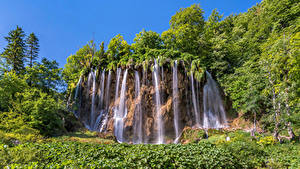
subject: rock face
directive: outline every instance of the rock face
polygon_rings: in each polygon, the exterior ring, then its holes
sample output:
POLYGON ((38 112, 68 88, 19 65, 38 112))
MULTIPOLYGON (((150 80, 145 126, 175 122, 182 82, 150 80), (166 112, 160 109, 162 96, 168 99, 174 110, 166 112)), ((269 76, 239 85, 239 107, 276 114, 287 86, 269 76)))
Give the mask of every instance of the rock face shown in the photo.
POLYGON ((205 83, 205 77, 200 81, 193 79, 193 86, 191 83, 191 76, 187 74, 183 65, 179 62, 177 66, 177 90, 172 89, 174 85, 173 80, 174 77, 171 64, 160 66, 155 78, 153 65, 149 66, 145 69, 141 67, 131 68, 127 69, 127 76, 124 85, 124 77, 126 69, 120 69, 113 71, 97 70, 94 74, 95 79, 90 77, 93 75, 82 76, 76 89, 76 95, 72 104, 74 111, 77 116, 85 125, 88 129, 102 132, 106 132, 114 134, 119 142, 148 143, 168 143, 172 142, 176 139, 175 124, 177 132, 181 133, 185 126, 202 128, 203 124, 203 87, 205 83), (177 120, 174 122, 174 103, 177 103, 177 120), (122 128, 116 124, 116 120, 121 121, 122 128), (125 106, 123 110, 119 105, 124 101, 125 106), (173 99, 175 90, 177 93, 177 100, 173 99), (160 100, 160 106, 157 105, 157 95, 160 100), (158 86, 155 85, 155 80, 158 80, 158 86), (158 123, 160 117, 162 125, 158 123), (121 94, 122 90, 126 93, 123 95, 121 94), (159 140, 160 135, 162 135, 162 140, 159 140), (197 111, 195 111, 194 107, 197 107, 197 111), (196 99, 194 102, 192 96, 196 99))

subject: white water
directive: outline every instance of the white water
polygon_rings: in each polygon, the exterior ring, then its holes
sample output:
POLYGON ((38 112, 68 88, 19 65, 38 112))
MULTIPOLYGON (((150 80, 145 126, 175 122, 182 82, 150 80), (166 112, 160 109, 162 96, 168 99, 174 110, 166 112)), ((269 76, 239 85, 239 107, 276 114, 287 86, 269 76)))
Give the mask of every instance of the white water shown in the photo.
POLYGON ((105 78, 105 68, 102 72, 101 76, 100 87, 100 92, 99 105, 99 109, 102 110, 103 109, 104 99, 103 101, 104 97, 104 92, 105 94, 104 90, 105 78))
MULTIPOLYGON (((119 143, 131 141, 135 144, 144 143, 149 143, 162 144, 171 140, 167 139, 176 136, 173 142, 177 143, 180 139, 182 127, 194 125, 197 127, 210 128, 224 128, 227 124, 225 111, 217 84, 208 72, 206 72, 207 81, 203 89, 200 82, 194 79, 193 73, 184 75, 186 78, 190 77, 184 91, 177 87, 181 82, 177 61, 175 61, 172 71, 172 77, 168 77, 167 70, 163 73, 163 68, 159 66, 157 60, 154 60, 154 65, 152 75, 153 84, 150 85, 147 74, 147 69, 143 69, 143 72, 134 71, 135 75, 133 80, 134 86, 134 96, 129 98, 132 102, 130 109, 134 111, 133 119, 127 119, 132 121, 132 128, 125 129, 125 120, 127 117, 127 85, 132 82, 126 84, 127 78, 132 77, 128 75, 130 70, 123 71, 119 67, 116 72, 116 78, 111 78, 111 70, 107 74, 105 71, 99 72, 101 74, 96 76, 96 71, 92 70, 88 76, 88 80, 86 84, 87 88, 87 98, 82 98, 83 94, 81 89, 84 77, 82 77, 78 80, 74 96, 75 104, 79 104, 88 111, 85 118, 81 115, 84 125, 90 130, 105 132, 109 121, 112 117, 114 121, 114 133, 119 143), (148 114, 142 111, 152 105, 144 105, 142 98, 142 91, 148 92, 152 89, 154 102, 152 106, 153 114, 148 114), (173 112, 175 115, 169 117, 169 126, 165 126, 163 116, 162 107, 169 112, 173 112), (162 105, 165 104, 163 98, 172 98, 172 107, 162 105), (164 75, 165 84, 170 84, 170 78, 172 78, 172 88, 162 88, 163 81, 162 81, 164 75), (111 96, 115 96, 114 104, 110 104, 111 96), (111 88, 111 82, 115 85, 114 91, 111 88), (113 114, 113 118, 109 113, 111 110, 113 114), (183 114, 187 114, 188 117, 182 117, 183 114), (179 91, 182 91, 183 95, 179 94, 179 91), (133 135, 128 136, 129 132, 133 135), (202 112, 202 104, 203 106, 203 115, 202 112), (168 131, 165 127, 169 127, 168 131), (174 126, 174 131, 173 129, 172 122, 174 126)), ((79 118, 79 113, 84 113, 75 110, 74 113, 79 118)), ((145 98, 151 98, 148 93, 144 93, 145 98)), ((129 86, 128 90, 133 92, 129 86)))
POLYGON ((206 128, 222 128, 227 125, 226 124, 227 120, 226 119, 226 115, 218 88, 216 83, 213 79, 209 72, 206 72, 207 81, 204 87, 203 92, 203 102, 204 108, 203 127, 206 128))
MULTIPOLYGON (((76 86, 74 98, 75 104, 76 106, 78 104, 80 108, 81 104, 81 100, 79 99, 78 98, 78 94, 80 89, 81 91, 81 85, 82 77, 81 75, 76 86)), ((75 110, 74 113, 74 114, 78 119, 80 115, 79 113, 81 112, 79 110, 75 110)))
POLYGON ((102 109, 103 115, 101 115, 101 123, 99 125, 99 131, 101 132, 105 132, 108 120, 109 112, 110 95, 110 90, 111 76, 111 72, 109 69, 108 77, 106 83, 105 100, 104 99, 105 103, 105 108, 102 109))
POLYGON ((96 115, 95 108, 95 101, 96 85, 96 69, 95 71, 90 73, 93 75, 91 75, 93 80, 92 83, 92 96, 91 111, 91 117, 89 126, 91 130, 92 129, 94 128, 95 117, 96 115))
POLYGON ((164 126, 162 117, 161 113, 161 105, 159 85, 160 84, 159 75, 159 67, 156 60, 154 59, 155 64, 154 67, 153 75, 154 79, 153 84, 154 82, 155 92, 155 99, 156 115, 156 119, 157 135, 157 139, 156 144, 163 144, 164 142, 164 126))
POLYGON ((117 79, 115 90, 116 88, 115 93, 115 106, 117 106, 118 102, 119 87, 120 80, 121 70, 119 67, 117 70, 117 74, 116 81, 117 79))
POLYGON ((126 118, 127 114, 126 97, 126 82, 128 70, 126 68, 125 74, 124 72, 122 83, 121 90, 120 94, 119 105, 114 117, 115 122, 114 125, 114 129, 115 135, 119 143, 120 142, 124 142, 123 134, 124 130, 124 119, 126 118))
POLYGON ((173 105, 174 119, 174 123, 175 135, 177 139, 179 136, 179 119, 178 104, 179 100, 178 89, 178 84, 177 67, 177 59, 174 63, 173 70, 173 94, 172 92, 173 96, 173 105))
POLYGON ((196 119, 195 118, 196 126, 196 127, 200 127, 200 118, 199 105, 196 103, 198 103, 196 99, 196 95, 194 86, 194 82, 193 73, 191 73, 191 78, 190 76, 191 80, 192 95, 192 99, 194 111, 194 116, 196 119))
POLYGON ((106 86, 105 101, 105 106, 107 112, 109 110, 110 98, 110 90, 111 76, 111 71, 109 70, 107 81, 106 86))
POLYGON ((140 86, 140 79, 139 74, 136 70, 135 73, 135 102, 136 108, 135 106, 134 122, 133 139, 133 143, 137 144, 142 143, 142 122, 143 124, 142 117, 141 101, 140 86))

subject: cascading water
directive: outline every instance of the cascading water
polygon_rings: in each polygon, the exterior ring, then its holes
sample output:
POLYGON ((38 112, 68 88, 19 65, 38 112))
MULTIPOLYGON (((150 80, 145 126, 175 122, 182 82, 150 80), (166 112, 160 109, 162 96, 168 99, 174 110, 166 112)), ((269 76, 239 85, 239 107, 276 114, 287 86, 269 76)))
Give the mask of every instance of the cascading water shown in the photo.
POLYGON ((120 142, 124 142, 123 134, 124 130, 124 119, 125 119, 127 114, 126 97, 126 83, 128 70, 126 69, 124 74, 123 76, 122 85, 120 93, 119 105, 114 117, 115 122, 114 127, 115 135, 119 143, 120 142))
POLYGON ((213 79, 209 72, 206 72, 207 81, 203 89, 203 102, 204 108, 203 127, 206 128, 222 128, 227 125, 226 124, 227 120, 226 119, 226 115, 218 88, 216 83, 213 79))
POLYGON ((110 90, 111 76, 111 72, 109 69, 108 76, 106 84, 105 102, 105 109, 103 110, 104 114, 102 115, 103 117, 102 123, 100 125, 99 130, 100 132, 104 132, 106 128, 108 120, 109 105, 110 101, 110 90))
POLYGON ((95 108, 95 102, 96 86, 96 69, 94 72, 90 72, 93 74, 91 75, 93 80, 92 83, 92 96, 91 111, 90 123, 89 126, 90 130, 93 130, 94 128, 94 124, 96 115, 95 108))
POLYGON ((200 127, 200 118, 199 111, 199 107, 198 103, 196 99, 196 95, 195 91, 194 84, 193 72, 192 72, 190 77, 191 81, 192 95, 192 99, 194 111, 194 116, 196 119, 195 118, 196 126, 196 127, 200 127))
POLYGON ((102 72, 101 76, 101 80, 100 84, 101 88, 100 91, 99 106, 100 110, 104 109, 103 108, 103 106, 104 100, 103 102, 104 96, 105 91, 104 93, 105 76, 105 68, 102 72))
POLYGON ((176 138, 178 138, 180 133, 179 134, 180 130, 179 121, 178 102, 179 100, 178 97, 179 99, 178 90, 178 84, 177 67, 177 59, 174 63, 173 70, 173 106, 174 118, 174 122, 175 134, 176 138))
POLYGON ((133 138, 133 143, 137 144, 142 143, 142 124, 143 123, 142 116, 141 101, 140 85, 140 81, 139 74, 136 70, 135 73, 135 108, 134 121, 133 138))
POLYGON ((105 107, 107 111, 109 110, 110 98, 110 90, 111 76, 111 71, 109 70, 107 81, 106 86, 105 101, 105 107))
POLYGON ((101 74, 101 78, 99 88, 99 96, 100 94, 99 100, 99 104, 98 108, 100 113, 97 118, 93 126, 93 130, 97 131, 102 127, 100 126, 104 124, 100 122, 103 122, 103 116, 105 112, 105 110, 103 106, 104 102, 103 100, 105 91, 104 93, 105 76, 105 69, 104 69, 101 74))
POLYGON ((159 67, 157 62, 155 58, 154 60, 154 65, 153 78, 154 76, 153 84, 154 82, 153 86, 155 87, 155 98, 156 116, 156 121, 157 135, 157 139, 156 144, 163 144, 164 142, 164 127, 162 114, 161 109, 160 92, 159 87, 160 89, 159 71, 159 67))
POLYGON ((219 128, 226 127, 226 116, 219 91, 216 83, 209 73, 206 71, 206 81, 205 85, 196 79, 192 71, 189 75, 178 70, 182 69, 176 60, 170 72, 169 66, 160 67, 154 58, 153 71, 148 73, 146 72, 151 70, 148 66, 140 67, 132 67, 123 71, 120 67, 115 71, 116 78, 111 78, 114 73, 112 70, 107 71, 103 70, 98 72, 94 69, 89 72, 87 81, 84 81, 84 76, 80 77, 75 88, 74 100, 71 104, 74 109, 75 116, 81 120, 85 126, 90 130, 102 132, 113 132, 118 142, 127 142, 131 141, 135 144, 144 143, 149 143, 160 144, 173 142, 174 143, 179 143, 183 129, 187 126, 201 128, 219 128), (131 76, 131 72, 134 76, 134 79, 126 79, 131 76), (111 100, 114 91, 114 100, 111 100), (111 84, 115 84, 112 88, 111 84), (152 72, 152 78, 150 77, 152 72))
POLYGON ((121 69, 119 67, 117 70, 117 75, 116 79, 117 79, 116 85, 115 89, 116 87, 115 94, 115 109, 118 103, 118 99, 119 89, 120 77, 121 73, 121 69))
MULTIPOLYGON (((78 105, 80 108, 81 104, 81 100, 79 96, 78 98, 78 94, 81 89, 81 85, 82 77, 81 75, 78 81, 76 86, 74 98, 75 102, 75 105, 78 105)), ((80 112, 78 109, 74 111, 74 114, 76 118, 79 118, 80 114, 80 112)))

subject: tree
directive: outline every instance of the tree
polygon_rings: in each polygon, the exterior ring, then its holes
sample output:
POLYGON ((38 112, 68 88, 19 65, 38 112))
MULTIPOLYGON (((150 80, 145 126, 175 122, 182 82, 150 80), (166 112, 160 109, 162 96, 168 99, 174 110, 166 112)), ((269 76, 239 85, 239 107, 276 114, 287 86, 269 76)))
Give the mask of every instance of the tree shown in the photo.
POLYGON ((62 133, 64 130, 62 116, 63 118, 63 103, 59 100, 55 99, 53 96, 43 92, 36 88, 29 88, 17 94, 17 99, 15 100, 12 108, 13 112, 17 113, 22 116, 25 123, 31 127, 39 130, 41 134, 48 136, 58 135, 62 133))
POLYGON ((128 61, 129 57, 131 53, 131 47, 124 39, 122 35, 119 34, 117 35, 111 39, 108 45, 107 56, 108 54, 108 59, 109 61, 111 66, 116 66, 115 62, 116 63, 118 63, 122 58, 124 61, 128 61))
POLYGON ((27 47, 28 45, 27 56, 29 60, 29 66, 31 67, 33 66, 33 62, 37 59, 39 50, 39 41, 37 37, 36 37, 34 33, 32 33, 27 37, 26 41, 27 47))
MULTIPOLYGON (((67 59, 67 63, 64 65, 64 69, 62 73, 64 79, 68 85, 68 89, 73 89, 75 86, 79 78, 83 73, 84 72, 92 66, 89 64, 94 62, 91 62, 93 55, 93 46, 91 42, 81 48, 74 54, 70 55, 67 59)), ((96 52, 96 56, 99 53, 103 53, 103 51, 101 51, 101 46, 99 52, 96 52)), ((94 59, 97 58, 99 57, 94 57, 94 59)))
POLYGON ((169 49, 178 50, 182 52, 186 52, 194 55, 201 56, 205 51, 203 49, 205 45, 201 37, 203 32, 204 24, 203 10, 200 7, 200 5, 193 5, 189 7, 182 9, 173 16, 170 21, 170 29, 162 33, 162 38, 166 47, 169 49))
POLYGON ((26 46, 24 40, 25 34, 21 27, 17 26, 18 27, 14 30, 10 31, 7 37, 5 37, 5 38, 8 43, 6 48, 4 48, 4 53, 3 51, 2 55, 6 60, 7 64, 11 66, 14 71, 21 74, 24 69, 25 56, 26 46))
POLYGON ((132 44, 132 48, 134 49, 135 53, 145 54, 145 49, 161 49, 162 47, 162 40, 159 34, 155 32, 151 31, 148 31, 142 30, 139 34, 138 33, 134 39, 135 44, 132 44))
POLYGON ((54 60, 55 61, 51 61, 43 57, 41 63, 35 63, 33 67, 27 67, 27 71, 32 81, 32 86, 36 87, 42 90, 43 92, 48 93, 48 94, 58 90, 63 84, 61 78, 61 71, 62 69, 58 67, 58 63, 54 60))
POLYGON ((294 139, 295 135, 292 127, 292 123, 295 110, 299 106, 292 103, 299 101, 298 97, 293 95, 297 92, 297 82, 298 80, 293 77, 299 77, 299 70, 296 59, 299 57, 295 51, 299 50, 299 47, 291 45, 291 37, 285 34, 289 32, 284 32, 283 35, 279 36, 275 33, 273 33, 266 43, 262 46, 264 51, 262 55, 261 62, 266 73, 265 76, 268 80, 267 85, 270 87, 265 90, 271 94, 272 103, 274 115, 274 124, 275 122, 274 137, 277 139, 279 139, 280 130, 287 129, 290 137, 290 139, 294 139))
POLYGON ((10 110, 8 109, 11 108, 12 103, 15 101, 16 97, 16 93, 21 92, 28 87, 27 83, 26 82, 26 75, 25 78, 21 78, 13 71, 9 71, 11 72, 5 72, 3 76, 0 79, 0 112, 2 111, 6 112, 10 110))

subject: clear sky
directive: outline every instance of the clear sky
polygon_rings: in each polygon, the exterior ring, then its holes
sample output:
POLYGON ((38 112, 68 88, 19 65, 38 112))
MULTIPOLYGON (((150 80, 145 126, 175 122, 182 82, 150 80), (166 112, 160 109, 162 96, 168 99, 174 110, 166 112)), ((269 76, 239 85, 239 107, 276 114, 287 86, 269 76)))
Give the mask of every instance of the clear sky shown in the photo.
POLYGON ((167 0, 81 0, 0 0, 0 53, 6 45, 4 38, 10 30, 15 29, 17 25, 21 26, 27 35, 33 32, 37 35, 40 41, 40 57, 45 57, 49 59, 56 59, 62 68, 66 62, 66 58, 71 54, 74 54, 79 48, 86 44, 89 40, 93 39, 98 43, 104 41, 106 46, 110 39, 119 33, 124 36, 125 40, 132 44, 134 36, 143 29, 150 30, 160 33, 168 29, 171 16, 175 14, 180 8, 184 8, 196 3, 201 5, 205 13, 205 19, 209 16, 212 10, 216 8, 219 12, 225 16, 242 12, 246 12, 249 8, 262 1, 260 0, 167 0))

